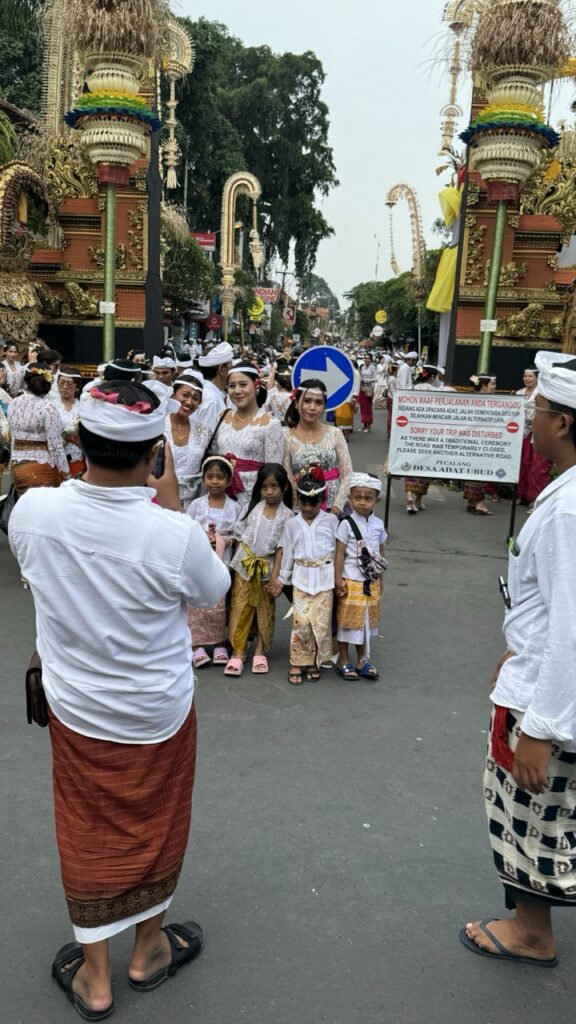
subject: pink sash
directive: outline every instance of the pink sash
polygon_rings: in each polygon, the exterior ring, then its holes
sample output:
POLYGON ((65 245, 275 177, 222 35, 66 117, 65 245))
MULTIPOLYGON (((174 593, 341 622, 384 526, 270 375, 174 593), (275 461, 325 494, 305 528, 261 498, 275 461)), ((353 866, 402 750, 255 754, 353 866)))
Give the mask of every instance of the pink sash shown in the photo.
POLYGON ((240 473, 243 472, 256 472, 262 467, 263 463, 254 460, 242 459, 237 457, 233 454, 228 452, 223 456, 233 464, 234 470, 232 480, 226 492, 233 498, 244 491, 245 489, 240 473))

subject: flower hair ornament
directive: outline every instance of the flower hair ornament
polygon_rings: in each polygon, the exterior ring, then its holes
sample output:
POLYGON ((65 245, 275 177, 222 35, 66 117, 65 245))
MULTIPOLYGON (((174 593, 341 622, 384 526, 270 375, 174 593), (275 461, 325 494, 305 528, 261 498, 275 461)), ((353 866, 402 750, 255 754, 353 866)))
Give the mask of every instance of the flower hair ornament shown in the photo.
POLYGON ((480 384, 480 380, 476 375, 472 375, 469 379, 471 383, 475 386, 477 386, 480 384))
POLYGON ((320 466, 314 465, 302 474, 297 482, 297 490, 300 494, 314 497, 323 493, 326 491, 327 486, 323 471, 320 466), (304 490, 299 484, 307 479, 314 481, 317 486, 311 489, 304 490))
POLYGON ((35 375, 41 376, 45 379, 52 385, 54 378, 52 373, 50 370, 37 367, 38 366, 33 365, 28 367, 28 372, 29 372, 35 375))

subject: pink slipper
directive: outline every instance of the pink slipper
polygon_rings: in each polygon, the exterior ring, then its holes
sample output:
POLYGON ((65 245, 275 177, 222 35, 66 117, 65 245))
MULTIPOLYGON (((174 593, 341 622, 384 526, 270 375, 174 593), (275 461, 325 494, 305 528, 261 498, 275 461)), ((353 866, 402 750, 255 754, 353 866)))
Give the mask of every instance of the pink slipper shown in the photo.
POLYGON ((196 668, 200 668, 210 663, 210 658, 206 651, 203 647, 199 647, 193 651, 193 666, 196 668))
POLYGON ((228 661, 224 670, 224 675, 239 677, 242 673, 244 668, 244 664, 243 660, 237 657, 231 657, 228 661))
POLYGON ((225 666, 228 662, 229 658, 228 652, 226 648, 222 646, 214 647, 212 660, 215 665, 224 664, 225 666))
POLYGON ((267 659, 264 655, 254 655, 252 662, 252 666, 251 670, 253 674, 265 674, 269 672, 269 667, 267 659))

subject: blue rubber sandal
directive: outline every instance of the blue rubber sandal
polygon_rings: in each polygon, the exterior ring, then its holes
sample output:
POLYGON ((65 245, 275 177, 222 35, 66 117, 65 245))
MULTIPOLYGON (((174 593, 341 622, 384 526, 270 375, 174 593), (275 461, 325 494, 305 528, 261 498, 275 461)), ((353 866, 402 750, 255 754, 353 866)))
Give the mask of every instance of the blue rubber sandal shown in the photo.
POLYGON ((341 666, 336 663, 336 670, 343 679, 347 681, 354 681, 358 680, 359 676, 357 671, 352 664, 348 663, 348 664, 341 666))
POLYGON ((558 956, 545 959, 515 954, 509 951, 497 938, 487 926, 489 922, 499 919, 487 919, 480 922, 480 927, 489 940, 494 944, 499 952, 495 952, 482 948, 468 936, 465 928, 460 930, 459 937, 464 946, 472 952, 478 955, 497 960, 516 961, 520 963, 547 968, 555 968, 559 962, 558 956))
POLYGON ((371 680, 375 680, 379 679, 379 673, 373 664, 367 661, 358 665, 356 670, 359 676, 365 679, 371 680))

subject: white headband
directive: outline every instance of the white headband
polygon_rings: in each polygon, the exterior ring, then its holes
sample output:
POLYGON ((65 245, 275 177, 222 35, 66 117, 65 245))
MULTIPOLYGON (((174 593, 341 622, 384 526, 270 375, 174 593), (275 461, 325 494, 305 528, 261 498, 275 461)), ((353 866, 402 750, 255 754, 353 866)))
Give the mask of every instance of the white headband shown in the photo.
POLYGON ((355 487, 364 487, 376 490, 379 494, 383 485, 380 480, 366 473, 358 472, 354 472, 350 475, 349 486, 350 490, 355 487))
POLYGON ((157 394, 161 401, 157 408, 144 409, 147 404, 144 398, 132 408, 115 403, 112 395, 101 393, 98 382, 87 386, 80 398, 79 420, 84 427, 98 436, 129 443, 150 440, 161 436, 164 431, 166 417, 168 413, 179 411, 181 404, 171 398, 171 389, 167 387, 162 395, 148 384, 142 385, 157 394))
POLYGON ((176 390, 180 386, 187 386, 203 394, 203 383, 198 377, 190 375, 188 378, 178 378, 173 383, 173 389, 176 390))
POLYGON ((162 357, 154 356, 152 366, 153 369, 160 368, 166 368, 175 369, 177 364, 173 358, 167 357, 162 357))
POLYGON ((242 373, 248 375, 254 375, 259 378, 261 372, 254 367, 250 366, 233 366, 228 372, 228 376, 234 373, 242 373))

